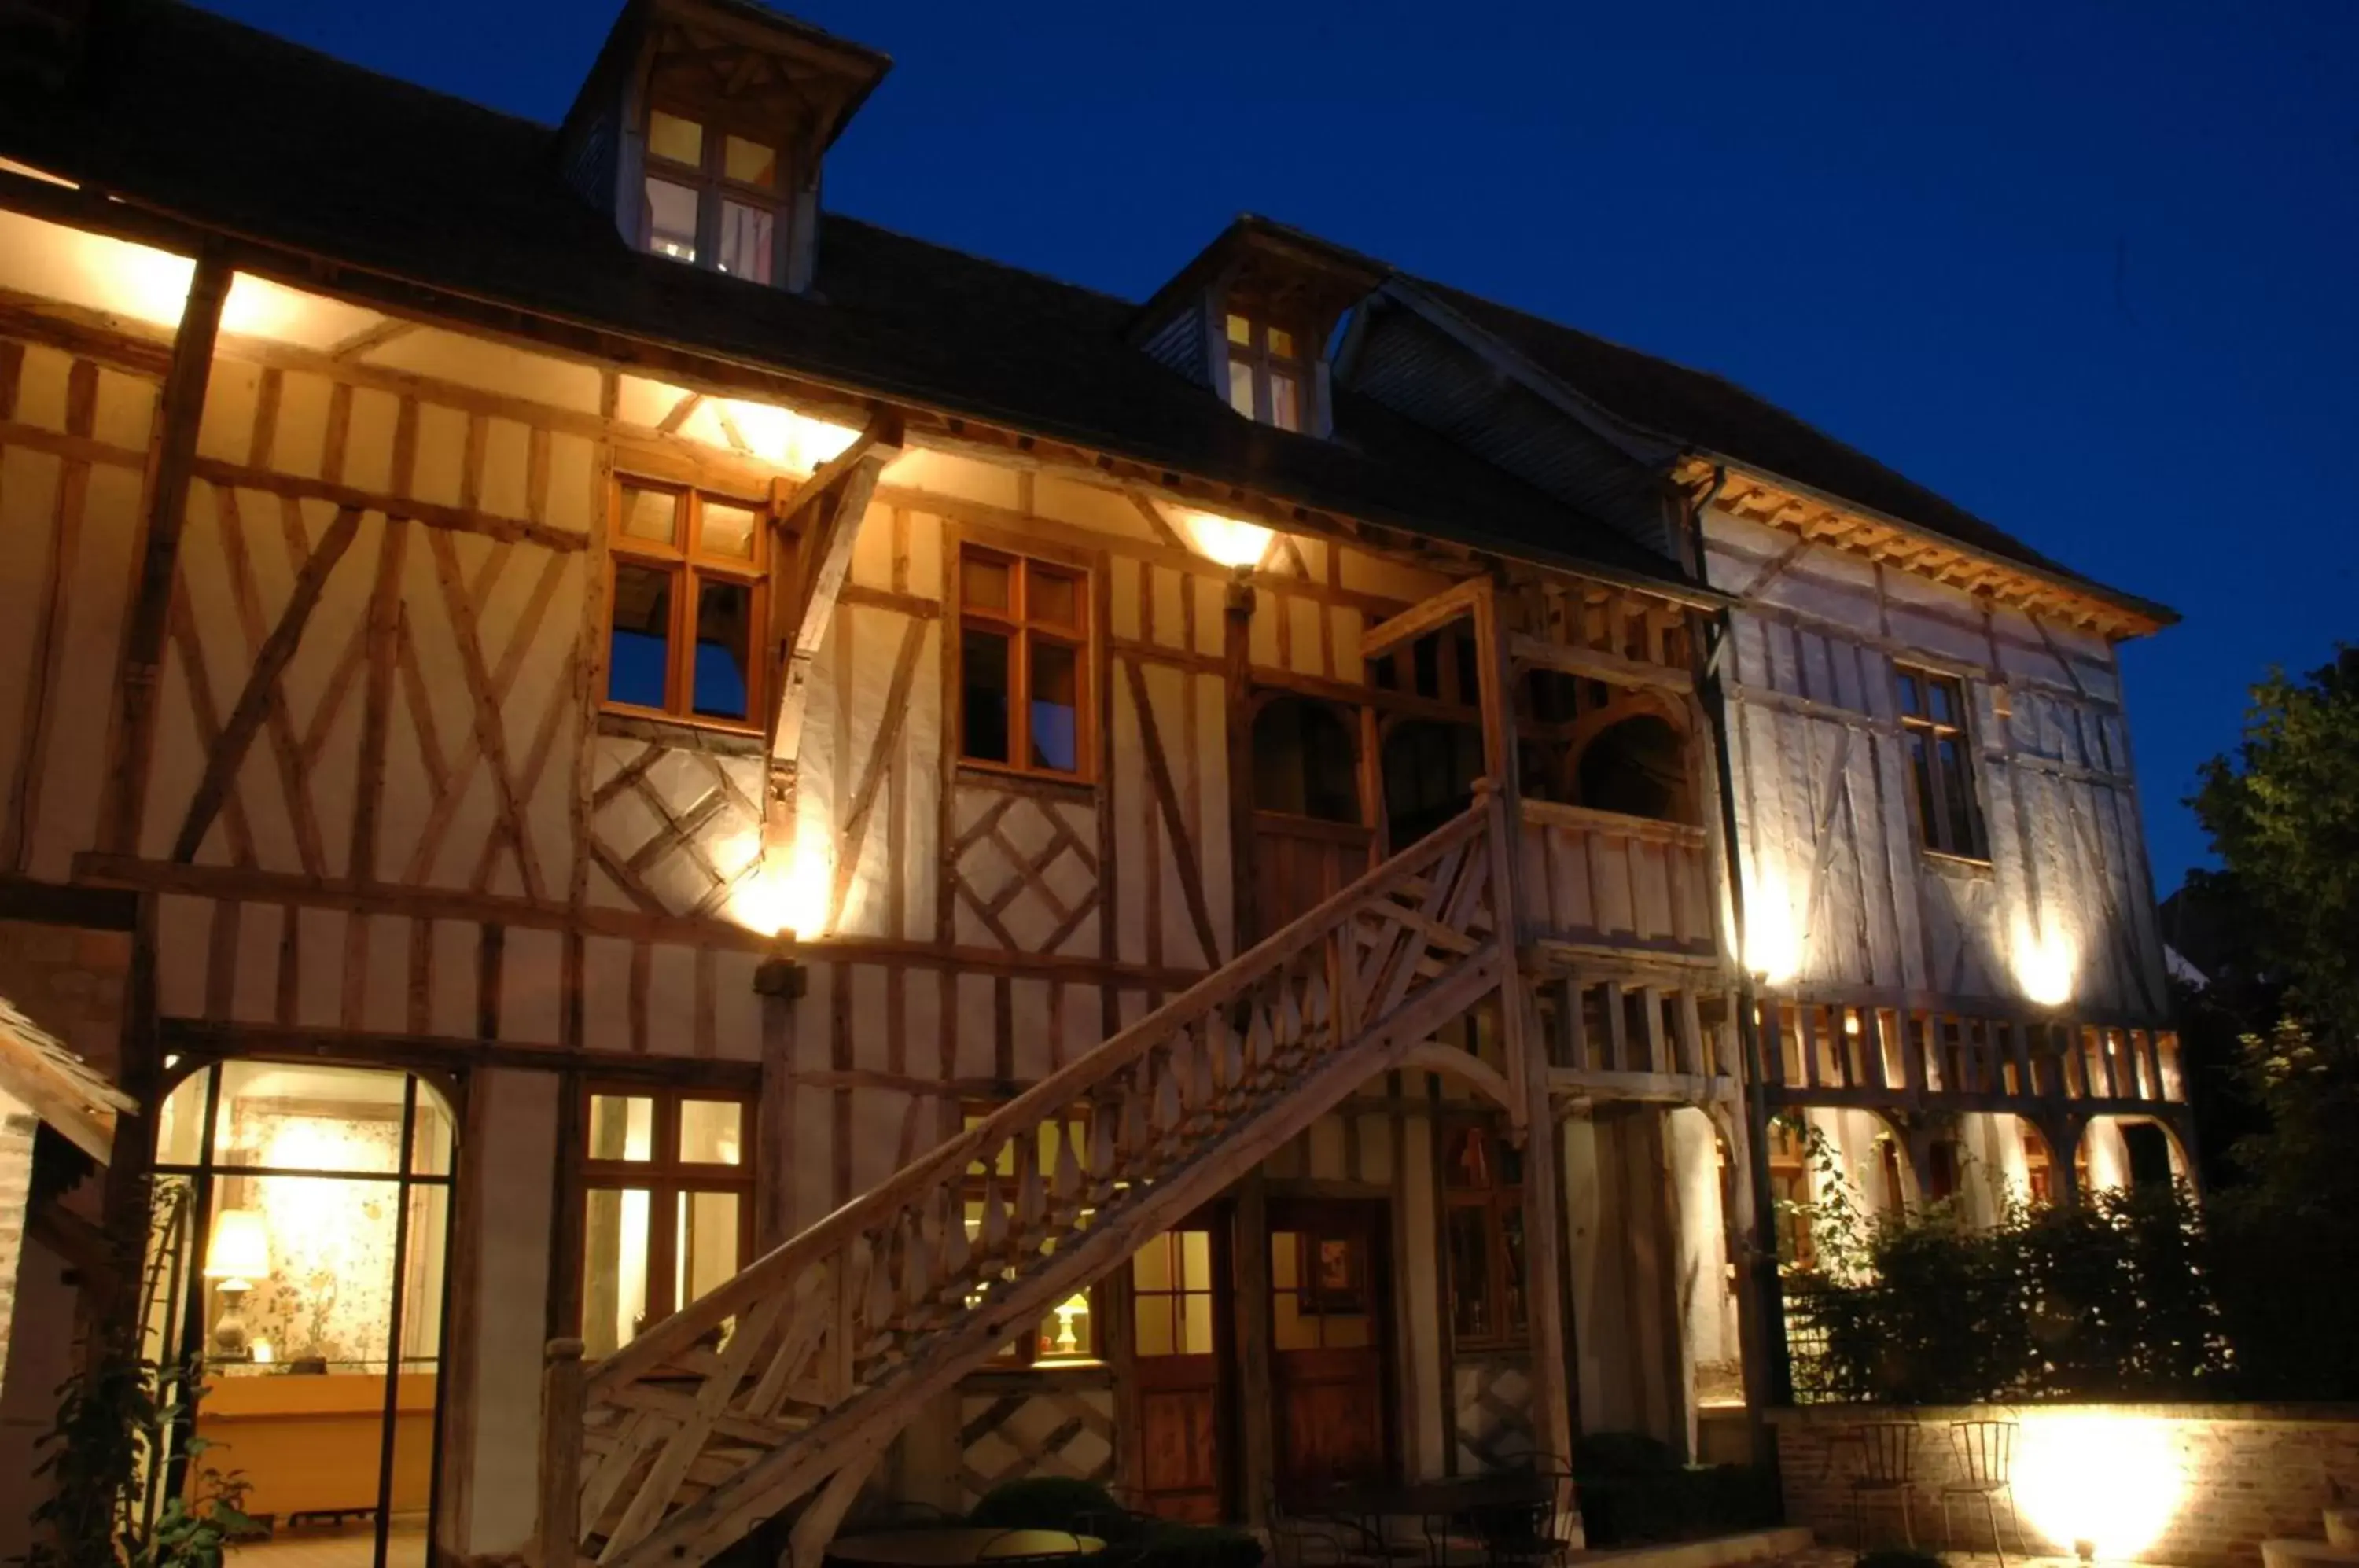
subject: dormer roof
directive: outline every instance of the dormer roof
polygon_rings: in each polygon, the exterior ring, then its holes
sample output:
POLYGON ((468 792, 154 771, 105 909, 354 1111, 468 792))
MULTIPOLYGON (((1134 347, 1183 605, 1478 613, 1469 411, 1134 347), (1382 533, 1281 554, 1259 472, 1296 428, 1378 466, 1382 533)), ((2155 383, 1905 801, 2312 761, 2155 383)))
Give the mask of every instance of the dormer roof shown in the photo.
POLYGON ((1243 213, 1138 308, 1131 330, 1134 341, 1145 342, 1177 311, 1189 308, 1210 289, 1236 293, 1320 324, 1322 333, 1343 312, 1392 275, 1391 267, 1313 235, 1255 213, 1243 213))

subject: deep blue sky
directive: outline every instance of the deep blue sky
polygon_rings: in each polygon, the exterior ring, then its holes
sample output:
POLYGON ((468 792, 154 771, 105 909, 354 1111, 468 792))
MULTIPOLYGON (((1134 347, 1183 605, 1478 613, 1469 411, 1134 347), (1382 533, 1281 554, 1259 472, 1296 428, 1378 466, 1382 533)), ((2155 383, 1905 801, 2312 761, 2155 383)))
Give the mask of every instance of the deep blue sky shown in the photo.
MULTIPOLYGON (((1096 287, 1141 298, 1242 210, 1267 213, 1418 271, 1738 380, 2083 571, 2180 608, 2186 623, 2125 655, 2157 884, 2167 892, 2204 845, 2180 800, 2200 760, 2234 744, 2248 683, 2272 663, 2307 670, 2359 626, 2345 608, 2359 558, 2344 459, 2359 443, 2359 5, 2343 0, 1758 5, 1243 3, 1066 0, 1018 7, 927 0, 803 0, 789 10, 893 55, 897 66, 832 155, 828 204, 913 234, 1096 287)), ((299 0, 211 0, 217 9, 373 67, 543 121, 560 115, 614 14, 609 0, 414 0, 364 7, 299 0)))

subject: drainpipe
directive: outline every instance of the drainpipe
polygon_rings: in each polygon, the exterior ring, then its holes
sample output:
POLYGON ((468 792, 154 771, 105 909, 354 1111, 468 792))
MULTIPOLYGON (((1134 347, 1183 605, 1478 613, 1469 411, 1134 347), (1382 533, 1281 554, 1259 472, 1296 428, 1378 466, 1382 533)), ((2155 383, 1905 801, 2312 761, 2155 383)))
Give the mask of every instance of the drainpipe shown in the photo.
MULTIPOLYGON (((1758 1026, 1759 993, 1745 958, 1747 932, 1742 853, 1736 813, 1734 753, 1728 724, 1724 662, 1733 631, 1733 608, 1724 606, 1715 615, 1698 686, 1715 746, 1723 841, 1739 965, 1737 1025, 1745 1081, 1748 1165, 1753 1204, 1743 1278, 1753 1305, 1754 1334, 1746 1345, 1747 1391, 1756 1460, 1763 1459, 1763 1405, 1790 1405, 1792 1390, 1774 1246, 1776 1201, 1769 1182, 1768 1147, 1769 1116, 1763 1051, 1758 1026)), ((1704 516, 1725 485, 1725 466, 1715 465, 1709 485, 1690 496, 1690 542, 1699 580, 1707 577, 1704 516)))

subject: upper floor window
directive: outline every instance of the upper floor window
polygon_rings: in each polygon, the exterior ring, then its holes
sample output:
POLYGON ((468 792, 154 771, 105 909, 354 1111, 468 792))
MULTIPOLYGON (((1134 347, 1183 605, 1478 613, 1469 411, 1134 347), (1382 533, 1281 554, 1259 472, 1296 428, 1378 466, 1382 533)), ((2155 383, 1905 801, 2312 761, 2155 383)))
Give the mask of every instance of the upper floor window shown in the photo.
POLYGON ((649 251, 763 283, 773 281, 778 223, 780 158, 775 145, 658 108, 650 113, 641 230, 649 251))
POLYGON ((769 516, 766 506, 701 492, 625 481, 618 484, 612 544, 606 702, 614 707, 731 725, 759 724, 763 682, 757 654, 765 614, 769 516))
POLYGON ((1302 354, 1302 341, 1291 330, 1234 312, 1225 313, 1225 335, 1228 347, 1228 397, 1237 413, 1291 432, 1302 430, 1308 369, 1302 354))
POLYGON ((1896 668, 1902 732, 1912 772, 1919 825, 1925 848, 1973 860, 1987 858, 1987 845, 1974 789, 1966 724, 1964 690, 1958 678, 1901 664, 1896 668))
POLYGON ((960 561, 960 756, 966 761, 1043 774, 1078 778, 1087 770, 1088 576, 1079 570, 988 550, 969 549, 960 561))

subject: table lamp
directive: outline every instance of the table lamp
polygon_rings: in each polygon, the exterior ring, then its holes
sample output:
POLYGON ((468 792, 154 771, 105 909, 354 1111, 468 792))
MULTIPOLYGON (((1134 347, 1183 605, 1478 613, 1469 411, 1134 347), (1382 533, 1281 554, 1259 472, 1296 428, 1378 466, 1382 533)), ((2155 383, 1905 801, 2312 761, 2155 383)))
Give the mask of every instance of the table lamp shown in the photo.
POLYGON ((203 1278, 215 1281, 223 1307, 213 1327, 214 1355, 224 1359, 244 1359, 248 1352, 248 1329, 240 1313, 243 1299, 255 1278, 267 1277, 270 1269, 269 1242, 264 1214, 254 1209, 228 1209, 216 1214, 210 1235, 202 1270, 203 1278))

